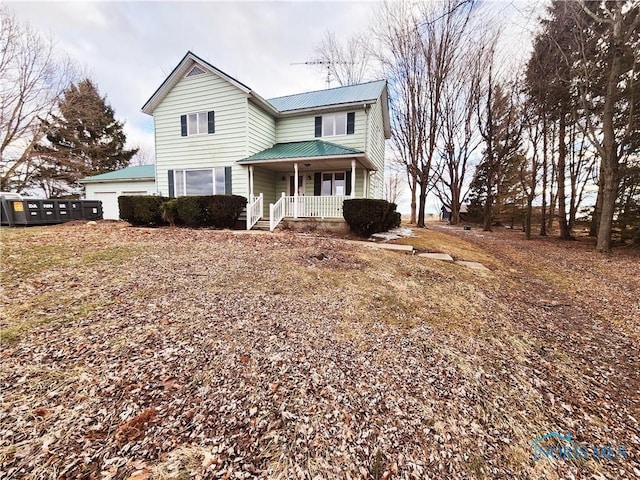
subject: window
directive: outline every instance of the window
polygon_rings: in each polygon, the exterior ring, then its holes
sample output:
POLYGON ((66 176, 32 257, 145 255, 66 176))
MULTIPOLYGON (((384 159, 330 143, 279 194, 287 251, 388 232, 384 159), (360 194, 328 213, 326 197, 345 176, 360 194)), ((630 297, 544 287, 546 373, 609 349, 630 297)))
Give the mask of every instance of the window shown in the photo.
POLYGON ((174 187, 173 192, 176 197, 194 195, 207 195, 226 194, 227 177, 230 173, 230 167, 216 167, 210 169, 188 170, 177 170, 173 171, 173 179, 174 187))
POLYGON ((322 136, 324 137, 328 136, 345 135, 346 133, 346 113, 326 115, 322 116, 322 136))
POLYGON ((215 111, 209 111, 207 112, 203 112, 193 113, 181 116, 181 135, 186 136, 206 134, 210 134, 215 133, 215 111))
POLYGON ((315 137, 328 137, 349 134, 354 134, 355 130, 355 112, 342 112, 338 113, 334 113, 321 116, 315 117, 315 137))
POLYGON ((346 190, 346 176, 345 172, 337 172, 333 173, 322 173, 321 195, 324 196, 336 195, 341 196, 347 195, 346 190))

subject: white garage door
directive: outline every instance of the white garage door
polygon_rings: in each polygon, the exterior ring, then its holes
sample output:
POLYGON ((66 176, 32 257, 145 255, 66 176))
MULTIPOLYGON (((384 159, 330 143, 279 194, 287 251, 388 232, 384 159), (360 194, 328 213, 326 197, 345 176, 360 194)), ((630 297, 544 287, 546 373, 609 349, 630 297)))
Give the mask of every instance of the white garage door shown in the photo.
POLYGON ((103 213, 103 219, 111 219, 115 220, 119 219, 118 194, 117 192, 95 192, 93 196, 94 199, 102 201, 103 213))

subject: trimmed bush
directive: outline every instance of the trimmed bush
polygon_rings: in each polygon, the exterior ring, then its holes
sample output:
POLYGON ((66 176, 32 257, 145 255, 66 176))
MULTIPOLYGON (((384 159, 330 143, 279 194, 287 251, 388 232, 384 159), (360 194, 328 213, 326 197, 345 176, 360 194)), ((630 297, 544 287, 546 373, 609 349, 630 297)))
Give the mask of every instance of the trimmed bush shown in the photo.
POLYGON ((120 218, 130 223, 135 226, 156 226, 165 224, 162 217, 161 204, 168 200, 168 198, 159 196, 119 196, 118 199, 120 218))
POLYGON ((240 216, 247 203, 247 198, 236 195, 215 195, 208 198, 208 217, 212 224, 217 228, 233 228, 240 216))
POLYGON ((218 228, 233 228, 236 222, 240 216, 247 202, 245 197, 234 195, 214 195, 212 196, 196 196, 180 197, 176 199, 176 209, 178 222, 186 226, 195 227, 199 227, 208 226, 218 228))
POLYGON ((177 208, 177 199, 173 198, 161 204, 160 208, 163 220, 171 226, 175 226, 179 221, 178 213, 177 208))
POLYGON ((392 228, 396 228, 400 225, 401 217, 400 213, 396 212, 396 204, 388 202, 384 200, 372 199, 348 199, 343 202, 343 216, 352 231, 360 236, 367 237, 374 233, 386 231, 392 228))
POLYGON ((119 218, 128 221, 134 217, 133 196, 119 196, 118 198, 119 214, 119 218))
POLYGON ((190 227, 199 227, 207 225, 206 212, 205 197, 201 196, 186 196, 176 198, 176 206, 177 220, 183 225, 190 227))

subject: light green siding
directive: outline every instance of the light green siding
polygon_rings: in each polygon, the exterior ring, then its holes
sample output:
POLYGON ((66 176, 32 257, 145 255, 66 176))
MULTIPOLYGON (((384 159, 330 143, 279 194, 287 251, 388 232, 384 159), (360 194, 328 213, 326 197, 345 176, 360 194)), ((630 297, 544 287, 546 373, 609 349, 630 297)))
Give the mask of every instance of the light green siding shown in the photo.
POLYGON ((247 157, 271 147, 276 143, 276 128, 275 119, 269 114, 249 101, 248 104, 248 146, 247 157))
POLYGON ((366 115, 364 109, 355 110, 351 109, 347 111, 355 111, 355 123, 354 134, 350 135, 346 135, 322 137, 315 138, 315 116, 321 116, 312 114, 301 116, 281 118, 277 120, 277 142, 279 143, 312 140, 318 139, 329 142, 363 151, 365 150, 365 145, 367 122, 366 115))
POLYGON ((383 188, 384 184, 383 180, 385 157, 385 140, 381 99, 379 99, 371 108, 368 114, 368 122, 369 126, 367 130, 368 134, 365 153, 376 167, 377 172, 371 176, 369 198, 383 198, 383 188))
POLYGON ((281 193, 276 193, 276 182, 278 173, 261 168, 255 166, 254 171, 254 195, 263 194, 263 212, 264 218, 268 218, 269 214, 269 203, 275 203, 280 194, 281 193))
POLYGON ((235 164, 237 160, 246 157, 248 146, 247 95, 242 91, 217 75, 210 73, 200 75, 181 79, 167 95, 154 111, 157 175, 157 189, 163 195, 169 195, 167 170, 172 169, 182 169, 209 168, 219 166, 233 166, 232 173, 233 194, 247 196, 247 169, 235 164), (205 111, 215 110, 215 133, 181 137, 180 115, 205 111))
POLYGON ((368 115, 368 135, 365 152, 367 156, 374 164, 378 170, 382 170, 384 166, 385 141, 381 100, 379 99, 371 108, 368 115))
MULTIPOLYGON (((289 176, 293 175, 293 171, 289 172, 281 173, 276 173, 276 195, 278 199, 284 191, 285 195, 289 195, 289 176)), ((315 171, 300 172, 300 176, 304 176, 305 188, 305 196, 314 196, 314 179, 315 171)), ((362 198, 364 194, 364 176, 367 171, 356 167, 356 189, 355 193, 356 197, 362 198)), ((324 170, 323 173, 334 172, 343 172, 347 170, 343 169, 333 169, 331 170, 324 170)))

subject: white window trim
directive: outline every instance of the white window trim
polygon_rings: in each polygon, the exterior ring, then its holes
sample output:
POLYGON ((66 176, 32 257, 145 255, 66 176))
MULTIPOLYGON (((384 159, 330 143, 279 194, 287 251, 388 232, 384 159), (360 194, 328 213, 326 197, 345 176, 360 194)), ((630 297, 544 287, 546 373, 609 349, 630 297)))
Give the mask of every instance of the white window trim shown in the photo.
POLYGON ((223 175, 225 175, 225 185, 226 183, 225 166, 219 166, 221 167, 201 168, 177 169, 174 170, 173 179, 174 194, 176 198, 180 196, 191 196, 187 193, 186 182, 186 174, 182 176, 182 191, 186 192, 181 195, 177 195, 178 189, 178 172, 201 171, 211 171, 213 180, 212 185, 212 193, 208 193, 205 195, 224 195, 226 191, 219 193, 215 192, 216 184, 216 169, 220 169, 223 171, 223 175))
MULTIPOLYGON (((187 136, 200 136, 208 134, 208 111, 199 111, 197 112, 193 112, 185 114, 186 115, 187 131, 187 136), (190 133, 190 125, 189 116, 192 115, 205 115, 205 125, 206 127, 204 132, 190 133)), ((199 119, 200 118, 196 117, 196 124, 199 125, 199 119)), ((198 168, 194 170, 199 170, 198 168)))
POLYGON ((346 181, 347 181, 347 170, 333 170, 329 171, 321 171, 321 196, 346 196, 347 185, 346 181), (335 195, 335 188, 336 187, 335 180, 335 174, 340 173, 344 174, 345 190, 345 194, 341 195, 335 195), (324 181, 324 174, 329 174, 332 176, 331 181, 332 182, 331 189, 332 192, 331 195, 322 195, 322 185, 324 181))
POLYGON ((347 128, 348 112, 338 112, 332 113, 322 115, 322 137, 338 137, 347 135, 347 128), (340 133, 326 134, 324 126, 325 126, 324 122, 325 118, 331 117, 333 120, 333 130, 335 133, 336 122, 335 118, 339 116, 344 116, 344 133, 340 133))

